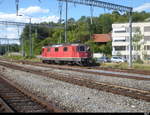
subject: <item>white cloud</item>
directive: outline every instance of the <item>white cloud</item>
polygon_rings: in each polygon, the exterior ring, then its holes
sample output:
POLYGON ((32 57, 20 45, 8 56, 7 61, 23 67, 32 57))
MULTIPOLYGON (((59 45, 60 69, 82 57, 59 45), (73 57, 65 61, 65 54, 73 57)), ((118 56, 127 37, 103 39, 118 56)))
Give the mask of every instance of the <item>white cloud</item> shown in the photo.
POLYGON ((30 20, 34 23, 48 22, 56 22, 54 23, 58 22, 59 18, 56 16, 50 16, 46 17, 34 18, 33 18, 30 20))
POLYGON ((29 19, 31 18, 31 22, 34 23, 49 22, 53 22, 57 23, 59 19, 59 17, 52 15, 54 16, 50 16, 36 17, 22 16, 16 16, 16 14, 12 14, 4 13, 0 12, 0 21, 11 21, 20 22, 29 23, 29 19))
POLYGON ((0 36, 1 34, 0 38, 18 38, 20 35, 23 29, 22 27, 12 26, 7 25, 7 28, 6 25, 2 25, 4 26, 1 26, 0 31, 0 36))
POLYGON ((41 7, 37 6, 31 6, 27 8, 20 8, 20 10, 18 12, 21 14, 25 14, 29 15, 29 14, 42 13, 48 13, 49 11, 49 9, 42 9, 41 7))
POLYGON ((13 26, 15 27, 10 27, 8 26, 6 30, 7 32, 7 38, 18 38, 23 30, 23 28, 21 27, 13 26))
POLYGON ((133 9, 134 11, 138 11, 139 12, 144 11, 150 9, 150 3, 144 3, 144 4, 140 6, 133 9))

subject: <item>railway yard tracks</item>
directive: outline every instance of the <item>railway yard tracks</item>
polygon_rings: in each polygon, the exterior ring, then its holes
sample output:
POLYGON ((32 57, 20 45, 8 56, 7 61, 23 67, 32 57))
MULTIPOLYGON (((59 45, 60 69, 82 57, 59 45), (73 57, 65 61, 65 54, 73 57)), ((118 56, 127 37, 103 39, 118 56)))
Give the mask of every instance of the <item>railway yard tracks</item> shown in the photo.
POLYGON ((18 70, 29 72, 35 74, 44 76, 49 77, 54 79, 63 81, 73 84, 86 87, 99 90, 102 91, 110 92, 110 93, 126 96, 136 99, 144 100, 148 102, 150 102, 150 91, 145 90, 141 90, 133 88, 126 87, 115 85, 110 84, 108 83, 100 82, 89 79, 77 77, 61 76, 55 73, 50 73, 45 71, 39 70, 37 70, 33 68, 32 69, 30 68, 25 67, 13 64, 2 62, 1 61, 0 65, 5 66, 5 67, 13 69, 18 70))
POLYGON ((89 69, 87 69, 81 68, 83 69, 79 68, 73 68, 66 66, 68 67, 53 66, 51 66, 43 64, 38 63, 40 64, 31 63, 33 64, 29 63, 27 64, 29 64, 42 67, 48 67, 56 69, 65 70, 69 70, 77 72, 90 73, 88 74, 102 75, 112 77, 125 78, 139 80, 150 80, 150 77, 148 77, 150 74, 146 73, 146 75, 143 75, 147 77, 141 77, 140 74, 134 75, 132 75, 132 73, 125 74, 127 73, 122 72, 122 74, 121 74, 117 71, 112 71, 110 72, 107 70, 108 71, 104 70, 95 70, 93 71, 89 69))
POLYGON ((12 83, 6 79, 4 78, 6 77, 1 74, 0 75, 0 112, 12 112, 10 113, 19 112, 35 112, 33 113, 42 112, 64 112, 64 111, 56 107, 52 104, 48 103, 43 100, 38 98, 34 95, 28 92, 24 89, 24 90, 16 86, 17 85, 12 83))
MULTIPOLYGON (((104 68, 94 67, 84 67, 74 66, 58 65, 44 64, 39 62, 23 61, 16 61, 12 60, 14 61, 9 61, 12 62, 31 65, 42 67, 53 68, 53 69, 68 70, 77 72, 90 73, 88 74, 102 75, 112 77, 125 78, 129 79, 142 80, 150 80, 150 71, 145 70, 141 71, 142 70, 128 69, 121 70, 119 69, 104 68), (140 77, 142 76, 147 76, 145 77, 140 77), (138 75, 133 75, 133 74, 137 74, 138 75)), ((8 61, 9 60, 3 59, 2 60, 6 61, 4 60, 8 61)))
MULTIPOLYGON (((62 66, 51 64, 44 64, 40 62, 33 62, 25 60, 20 60, 18 61, 9 59, 1 58, 0 56, 0 60, 12 62, 26 64, 38 66, 47 67, 55 68, 59 69, 57 68, 61 69, 72 70, 76 71, 76 69, 73 68, 77 68, 77 71, 80 69, 86 69, 90 70, 91 69, 100 71, 98 70, 110 71, 115 72, 119 72, 129 73, 133 74, 131 73, 136 74, 134 73, 139 74, 146 75, 150 75, 150 71, 146 70, 129 69, 117 69, 111 68, 99 67, 95 66, 89 67, 83 67, 77 66, 73 65, 75 66, 65 65, 60 65, 62 66)), ((130 78, 130 77, 131 76, 127 77, 130 78)), ((106 73, 105 75, 107 76, 106 73)), ((92 73, 94 73, 93 71, 92 73)), ((119 77, 121 77, 120 75, 119 77)), ((82 71, 83 73, 83 70, 82 71)))

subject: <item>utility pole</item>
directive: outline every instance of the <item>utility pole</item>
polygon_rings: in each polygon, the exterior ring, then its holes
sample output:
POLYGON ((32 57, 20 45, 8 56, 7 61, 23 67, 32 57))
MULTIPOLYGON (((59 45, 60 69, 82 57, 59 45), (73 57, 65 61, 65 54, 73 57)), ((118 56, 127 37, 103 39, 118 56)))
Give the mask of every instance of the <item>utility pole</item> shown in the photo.
POLYGON ((131 11, 129 13, 129 37, 130 35, 129 40, 129 61, 128 64, 129 62, 129 67, 132 68, 132 8, 131 11))
POLYGON ((60 18, 59 22, 61 25, 62 19, 62 4, 63 3, 59 2, 59 14, 60 18))
POLYGON ((9 39, 7 38, 8 50, 7 49, 8 52, 8 56, 10 51, 9 48, 9 39))
POLYGON ((2 50, 1 43, 1 38, 0 40, 0 56, 2 54, 2 50))
POLYGON ((37 28, 36 26, 35 31, 35 36, 32 43, 33 43, 32 45, 33 57, 34 55, 34 44, 35 38, 36 40, 38 35, 37 28))
POLYGON ((90 20, 91 22, 89 30, 90 30, 90 40, 92 40, 93 29, 92 31, 93 27, 93 7, 94 6, 90 5, 90 9, 91 15, 90 20))
MULTIPOLYGON (((63 3, 59 2, 59 6, 60 14, 59 13, 60 17, 60 21, 59 22, 61 26, 62 18, 62 4, 63 3)), ((62 34, 61 36, 61 30, 60 33, 60 41, 59 39, 58 43, 62 43, 61 42, 62 37, 61 38, 62 34)))
POLYGON ((24 40, 22 35, 21 40, 21 44, 22 48, 21 46, 22 52, 22 56, 24 57, 25 56, 24 49, 24 40))
POLYGON ((65 44, 67 41, 67 24, 68 12, 68 1, 66 0, 66 14, 65 27, 65 44))
POLYGON ((16 2, 16 15, 18 16, 19 3, 19 0, 15 0, 16 2))
POLYGON ((93 8, 91 4, 90 8, 91 16, 90 20, 91 18, 91 26, 93 23, 93 18, 92 20, 93 16, 93 8))
POLYGON ((31 18, 29 18, 30 22, 29 20, 29 37, 30 49, 30 57, 32 57, 32 41, 31 28, 31 18))

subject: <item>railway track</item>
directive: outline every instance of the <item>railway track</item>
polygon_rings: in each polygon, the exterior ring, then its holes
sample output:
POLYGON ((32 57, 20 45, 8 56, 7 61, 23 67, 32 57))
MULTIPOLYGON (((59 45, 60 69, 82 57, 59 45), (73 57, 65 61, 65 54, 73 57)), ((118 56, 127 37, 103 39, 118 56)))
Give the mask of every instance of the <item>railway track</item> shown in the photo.
POLYGON ((47 113, 52 112, 64 112, 63 110, 59 109, 53 105, 42 100, 36 97, 30 93, 22 89, 17 87, 17 86, 6 79, 4 78, 6 77, 1 74, 0 75, 0 112, 12 112, 10 113, 22 112, 26 113, 31 112, 35 113, 42 112, 47 113))
MULTIPOLYGON (((89 69, 97 70, 102 70, 116 72, 124 72, 136 74, 150 75, 150 71, 146 70, 142 70, 132 69, 123 69, 111 68, 101 67, 97 66, 99 67, 95 66, 89 67, 83 67, 77 66, 73 65, 75 66, 65 65, 61 65, 62 68, 77 68, 82 69, 80 68, 84 69, 82 68, 87 69, 91 70, 89 69)), ((8 59, 0 57, 0 61, 1 60, 12 62, 21 63, 25 64, 38 65, 53 67, 57 66, 57 67, 60 65, 48 64, 44 64, 41 62, 35 62, 24 60, 18 60, 20 61, 16 60, 8 59)))
POLYGON ((150 75, 149 78, 146 74, 146 77, 142 77, 142 75, 138 76, 140 75, 135 76, 137 75, 129 75, 122 73, 124 72, 120 73, 118 72, 116 73, 112 71, 107 71, 99 70, 98 72, 94 71, 90 70, 92 71, 82 68, 83 69, 79 68, 63 67, 56 65, 58 66, 54 65, 56 66, 51 66, 43 64, 30 64, 33 65, 43 67, 48 67, 56 69, 65 70, 69 70, 77 72, 90 73, 88 74, 102 75, 112 77, 125 78, 129 79, 142 80, 150 80, 150 75))
MULTIPOLYGON (((77 72, 81 72, 86 73, 98 75, 103 75, 107 77, 107 76, 112 77, 125 78, 129 79, 142 80, 150 80, 150 72, 148 71, 127 70, 122 70, 106 68, 98 68, 84 67, 80 67, 74 66, 76 67, 70 66, 66 66, 62 65, 64 66, 56 65, 45 64, 38 62, 22 61, 11 61, 9 62, 13 62, 32 65, 36 66, 45 67, 47 67, 57 69, 65 70, 69 70, 77 72), (131 75, 133 74, 138 74, 136 75, 131 75), (125 72, 128 74, 123 73, 125 72), (142 76, 147 76, 145 77, 142 76)), ((5 61, 7 59, 1 59, 5 61)))
POLYGON ((110 84, 106 83, 99 82, 89 79, 82 78, 76 77, 72 78, 72 77, 61 76, 55 73, 51 73, 40 70, 37 70, 32 68, 32 69, 20 66, 13 64, 2 62, 1 61, 0 65, 13 69, 29 72, 35 74, 44 76, 49 77, 54 79, 63 81, 77 85, 86 87, 99 90, 102 91, 110 92, 110 93, 126 96, 136 99, 139 99, 144 100, 148 102, 150 102, 150 91, 142 90, 137 89, 133 88, 126 87, 115 85, 110 84))
POLYGON ((92 71, 90 67, 90 69, 87 69, 87 67, 81 68, 82 67, 77 67, 63 66, 64 67, 57 65, 51 65, 39 63, 25 62, 27 61, 21 63, 26 64, 37 66, 44 67, 48 67, 56 69, 67 70, 69 70, 77 72, 90 73, 88 74, 102 75, 112 77, 126 78, 130 79, 141 80, 150 80, 150 76, 148 77, 147 78, 148 75, 143 75, 144 76, 146 76, 146 77, 142 77, 142 75, 141 73, 141 75, 139 74, 138 76, 134 75, 130 75, 129 73, 129 75, 121 73, 119 73, 120 71, 119 72, 114 70, 115 71, 110 71, 106 70, 108 71, 104 70, 104 71, 99 69, 98 72, 94 71, 92 71))

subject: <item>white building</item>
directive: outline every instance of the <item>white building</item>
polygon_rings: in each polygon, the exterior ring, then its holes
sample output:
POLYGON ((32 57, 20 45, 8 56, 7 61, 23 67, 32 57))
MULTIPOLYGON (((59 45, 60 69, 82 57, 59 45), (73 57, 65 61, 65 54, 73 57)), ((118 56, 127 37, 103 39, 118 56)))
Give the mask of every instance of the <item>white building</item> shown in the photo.
MULTIPOLYGON (((139 23, 132 23, 132 34, 133 40, 132 47, 132 58, 133 60, 139 58, 143 60, 144 60, 148 57, 150 57, 150 22, 141 22, 139 23), (135 41, 138 37, 140 40, 135 41)), ((129 57, 129 34, 129 23, 120 23, 118 24, 112 24, 112 55, 114 56, 119 55, 128 59, 129 57)))

